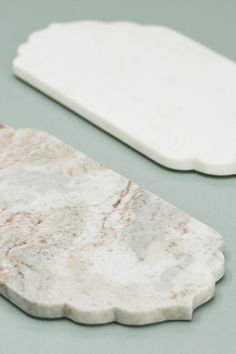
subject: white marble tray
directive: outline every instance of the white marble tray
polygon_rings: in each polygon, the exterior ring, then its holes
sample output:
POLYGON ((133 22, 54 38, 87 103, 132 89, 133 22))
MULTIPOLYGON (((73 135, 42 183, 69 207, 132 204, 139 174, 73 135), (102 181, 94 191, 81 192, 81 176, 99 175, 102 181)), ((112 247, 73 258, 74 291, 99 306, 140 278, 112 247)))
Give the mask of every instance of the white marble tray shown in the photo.
POLYGON ((31 315, 48 318, 67 317, 77 322, 91 324, 115 321, 126 324, 139 325, 174 319, 185 320, 191 319, 193 310, 214 296, 215 282, 224 275, 224 258, 222 252, 222 238, 215 231, 156 196, 55 138, 43 132, 30 129, 15 130, 1 125, 0 132, 0 292, 13 303, 31 315))
POLYGON ((20 46, 13 66, 14 74, 37 88, 157 162, 173 169, 188 170, 194 169, 205 173, 219 175, 236 174, 236 67, 235 63, 186 37, 170 29, 158 26, 145 26, 127 22, 107 23, 86 21, 64 24, 54 24, 43 30, 33 33, 27 42, 20 46))

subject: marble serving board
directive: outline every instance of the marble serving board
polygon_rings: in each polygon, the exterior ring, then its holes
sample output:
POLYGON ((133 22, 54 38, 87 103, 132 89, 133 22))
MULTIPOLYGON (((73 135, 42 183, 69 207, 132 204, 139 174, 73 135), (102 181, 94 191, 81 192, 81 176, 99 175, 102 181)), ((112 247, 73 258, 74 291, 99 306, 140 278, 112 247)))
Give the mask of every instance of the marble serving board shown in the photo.
POLYGON ((236 64, 202 45, 171 29, 159 26, 149 26, 126 22, 106 23, 94 21, 84 21, 69 23, 53 24, 45 29, 31 34, 27 42, 18 48, 18 54, 12 65, 15 75, 32 85, 155 161, 170 168, 184 170, 195 170, 214 175, 228 175, 236 173, 236 64))
POLYGON ((148 191, 97 162, 54 137, 43 132, 31 129, 14 129, 1 125, 0 130, 0 293, 24 311, 34 316, 49 318, 67 317, 79 323, 94 324, 115 321, 125 324, 140 325, 168 320, 190 320, 194 309, 214 296, 215 284, 224 274, 224 257, 222 253, 222 237, 212 229, 148 191))

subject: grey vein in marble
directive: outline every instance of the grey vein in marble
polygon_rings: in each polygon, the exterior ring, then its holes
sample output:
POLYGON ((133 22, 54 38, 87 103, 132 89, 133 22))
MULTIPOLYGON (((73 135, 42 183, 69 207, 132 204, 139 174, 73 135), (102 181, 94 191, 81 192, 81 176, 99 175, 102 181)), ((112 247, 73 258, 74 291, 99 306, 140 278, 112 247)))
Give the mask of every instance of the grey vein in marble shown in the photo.
POLYGON ((224 257, 222 253, 222 237, 212 229, 156 196, 55 138, 43 132, 30 129, 15 130, 1 125, 0 134, 0 292, 21 309, 34 316, 49 318, 66 317, 80 323, 92 324, 116 321, 121 323, 139 325, 169 320, 188 320, 192 318, 193 310, 214 296, 215 282, 224 275, 224 257))

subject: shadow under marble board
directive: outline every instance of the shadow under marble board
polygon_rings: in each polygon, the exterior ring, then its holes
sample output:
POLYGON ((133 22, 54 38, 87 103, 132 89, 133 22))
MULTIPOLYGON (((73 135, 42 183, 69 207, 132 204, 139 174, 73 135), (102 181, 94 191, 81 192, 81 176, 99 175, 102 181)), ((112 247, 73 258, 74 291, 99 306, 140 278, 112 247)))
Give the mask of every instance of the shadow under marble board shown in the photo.
POLYGON ((214 297, 215 284, 224 274, 224 257, 222 251, 222 237, 212 229, 148 191, 144 190, 137 185, 52 136, 40 131, 29 129, 14 129, 1 124, 0 132, 0 292, 13 303, 31 315, 48 318, 66 317, 80 323, 92 324, 105 323, 114 321, 125 324, 140 325, 169 320, 190 320, 194 309, 214 297))
POLYGON ((231 175, 236 173, 236 64, 232 61, 175 31, 161 26, 141 25, 129 22, 119 22, 109 23, 94 21, 83 21, 68 23, 55 23, 46 28, 30 35, 29 40, 18 48, 18 54, 13 63, 14 74, 29 83, 150 158, 166 167, 182 170, 196 170, 204 173, 216 175, 231 175))

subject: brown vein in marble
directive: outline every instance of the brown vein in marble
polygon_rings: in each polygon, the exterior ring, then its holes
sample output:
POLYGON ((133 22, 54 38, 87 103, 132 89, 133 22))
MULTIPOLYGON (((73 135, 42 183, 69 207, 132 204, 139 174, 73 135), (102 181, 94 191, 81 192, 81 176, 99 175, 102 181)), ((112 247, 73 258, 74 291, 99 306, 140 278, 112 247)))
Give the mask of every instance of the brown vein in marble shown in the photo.
POLYGON ((128 193, 130 189, 131 183, 131 181, 129 180, 125 189, 121 192, 119 197, 117 201, 113 204, 113 207, 114 209, 118 207, 122 200, 128 193))

